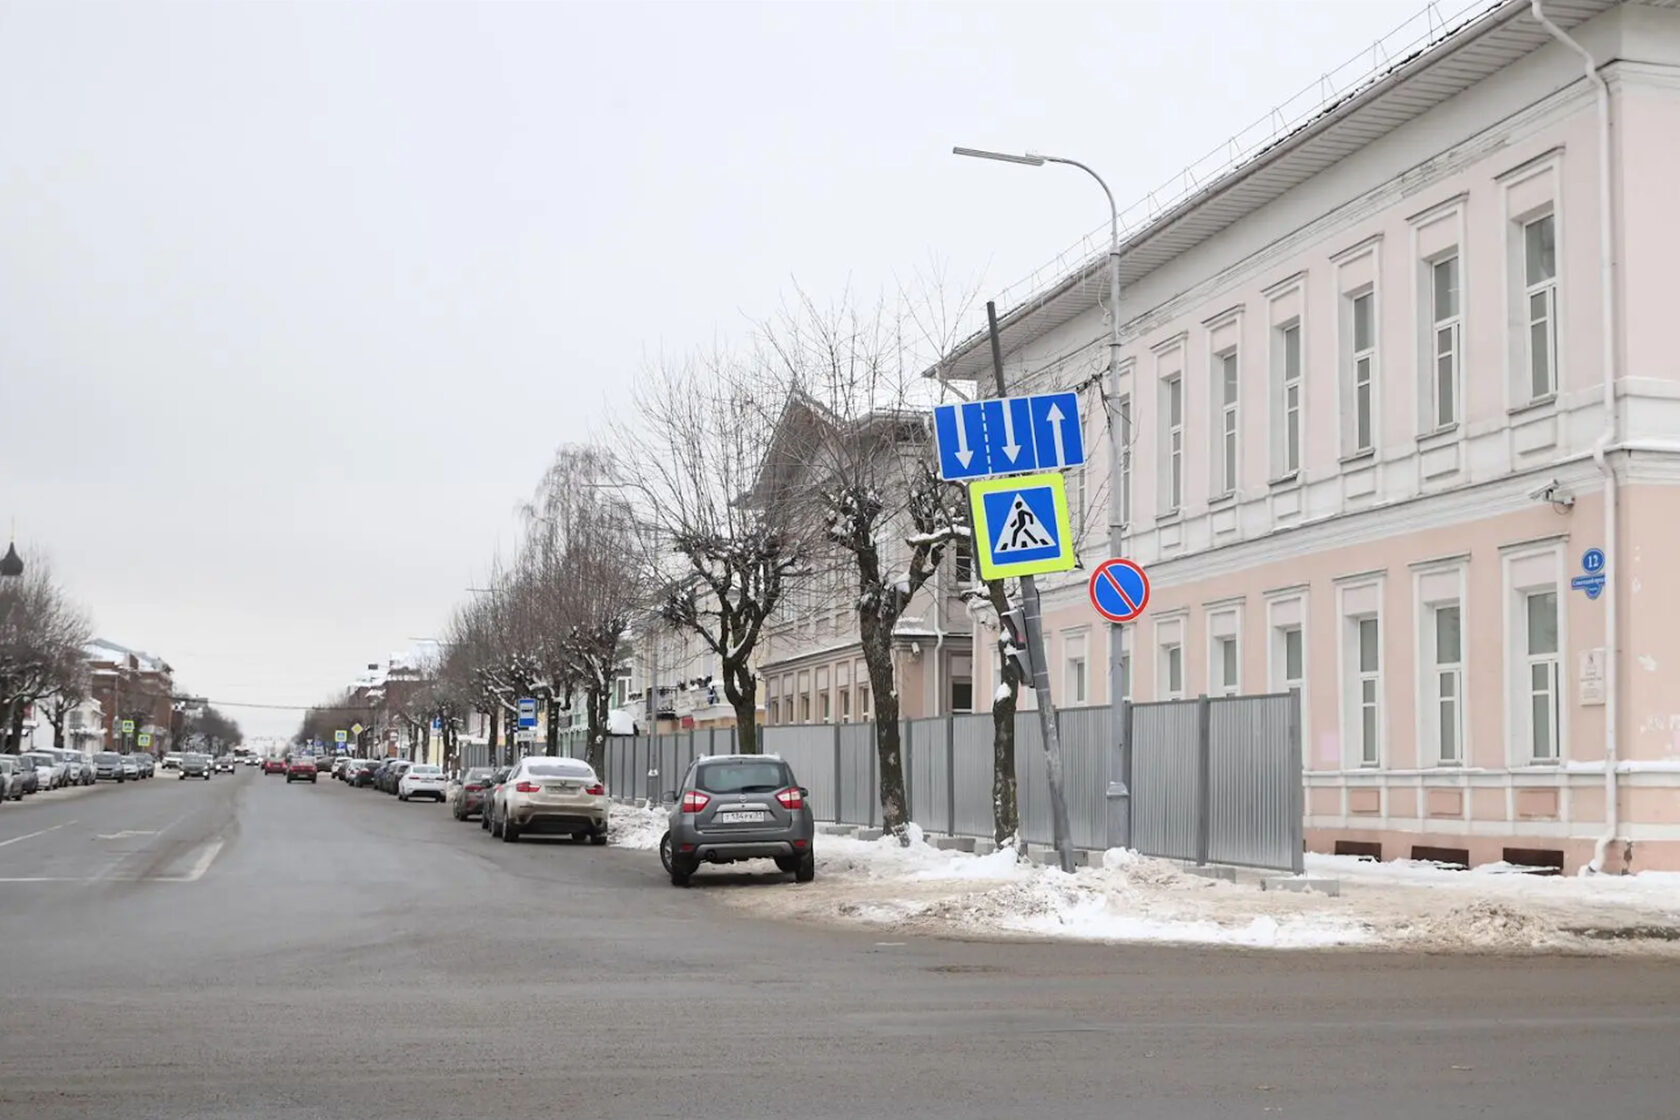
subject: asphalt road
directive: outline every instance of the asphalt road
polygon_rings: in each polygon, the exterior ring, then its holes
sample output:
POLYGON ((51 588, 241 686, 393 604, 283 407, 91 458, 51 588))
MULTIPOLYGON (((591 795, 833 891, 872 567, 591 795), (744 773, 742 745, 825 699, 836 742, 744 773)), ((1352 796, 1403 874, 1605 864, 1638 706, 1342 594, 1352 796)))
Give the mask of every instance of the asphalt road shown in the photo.
POLYGON ((505 845, 437 808, 331 782, 296 786, 247 770, 204 783, 164 778, 0 807, 0 1117, 497 1118, 1068 1118, 1385 1117, 1658 1118, 1680 1114, 1680 966, 1634 959, 1435 958, 1343 952, 1309 954, 906 939, 756 920, 707 896, 718 890, 796 890, 785 882, 701 875, 691 891, 670 888, 651 854, 538 840, 505 845))

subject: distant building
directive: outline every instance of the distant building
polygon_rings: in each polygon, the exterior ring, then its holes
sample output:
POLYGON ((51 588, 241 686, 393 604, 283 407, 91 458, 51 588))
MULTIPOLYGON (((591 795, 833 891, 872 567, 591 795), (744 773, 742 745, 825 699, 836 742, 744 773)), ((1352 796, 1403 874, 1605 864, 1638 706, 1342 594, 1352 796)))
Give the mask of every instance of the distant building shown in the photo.
POLYGON ((85 647, 90 683, 90 710, 99 722, 97 729, 103 740, 117 750, 137 749, 140 733, 152 736, 150 750, 155 753, 170 750, 174 731, 173 668, 160 657, 97 638, 85 647), (134 732, 125 737, 121 728, 124 721, 133 722, 134 732))

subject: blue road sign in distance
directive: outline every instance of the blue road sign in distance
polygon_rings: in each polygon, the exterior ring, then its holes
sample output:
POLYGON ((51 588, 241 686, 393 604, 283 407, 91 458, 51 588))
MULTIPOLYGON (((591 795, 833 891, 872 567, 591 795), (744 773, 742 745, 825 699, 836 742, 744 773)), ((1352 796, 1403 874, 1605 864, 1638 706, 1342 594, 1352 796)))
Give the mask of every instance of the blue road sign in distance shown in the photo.
POLYGON ((1606 562, 1606 557, 1602 550, 1594 547, 1585 551, 1581 560, 1582 569, 1591 576, 1603 572, 1606 562))
POLYGON ((1122 623, 1132 621, 1141 615, 1147 606, 1150 594, 1150 585, 1146 574, 1140 566, 1127 559, 1118 558, 1105 561, 1096 568, 1091 577, 1088 587, 1090 598, 1096 610, 1111 622, 1122 623))
POLYGON ((517 701, 518 719, 518 727, 523 728, 532 728, 536 726, 537 718, 537 704, 535 698, 522 698, 517 701))
POLYGON ((1067 468, 1084 464, 1085 456, 1077 392, 1061 392, 1022 397, 1013 397, 935 406, 934 431, 940 478, 951 481, 962 481, 1001 475, 1067 468))

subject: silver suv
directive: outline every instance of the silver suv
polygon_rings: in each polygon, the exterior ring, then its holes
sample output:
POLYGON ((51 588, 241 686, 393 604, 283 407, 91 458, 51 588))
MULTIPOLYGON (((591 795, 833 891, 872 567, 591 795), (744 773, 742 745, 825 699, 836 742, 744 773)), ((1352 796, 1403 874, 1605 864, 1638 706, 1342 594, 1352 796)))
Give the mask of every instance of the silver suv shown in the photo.
POLYGON ((798 883, 814 880, 814 819, 808 802, 809 791, 799 785, 789 765, 774 755, 726 755, 697 759, 689 768, 678 791, 667 791, 666 800, 674 803, 661 853, 674 886, 686 886, 702 861, 721 864, 751 859, 772 858, 781 872, 794 874, 798 883))

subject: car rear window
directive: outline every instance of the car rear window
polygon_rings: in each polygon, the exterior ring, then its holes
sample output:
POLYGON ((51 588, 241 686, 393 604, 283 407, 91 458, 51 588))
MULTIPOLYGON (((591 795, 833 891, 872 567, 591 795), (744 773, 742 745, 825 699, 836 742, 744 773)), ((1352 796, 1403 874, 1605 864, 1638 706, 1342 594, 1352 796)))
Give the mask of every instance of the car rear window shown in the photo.
POLYGON ((569 760, 553 760, 555 761, 530 762, 526 763, 526 773, 535 777, 587 779, 595 779, 595 774, 588 764, 569 760))
POLYGON ((435 777, 441 775, 441 768, 435 765, 428 765, 418 765, 411 767, 409 771, 410 775, 415 776, 435 777))
POLYGON ((772 792, 792 785, 791 775, 784 763, 774 760, 713 762, 701 765, 697 770, 696 785, 699 789, 714 793, 772 792))
POLYGON ((101 753, 95 757, 99 763, 115 763, 120 762, 121 756, 115 753, 101 753))
POLYGON ((489 778, 494 772, 487 768, 474 768, 467 770, 462 780, 469 782, 477 782, 489 778))

